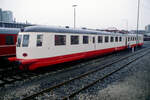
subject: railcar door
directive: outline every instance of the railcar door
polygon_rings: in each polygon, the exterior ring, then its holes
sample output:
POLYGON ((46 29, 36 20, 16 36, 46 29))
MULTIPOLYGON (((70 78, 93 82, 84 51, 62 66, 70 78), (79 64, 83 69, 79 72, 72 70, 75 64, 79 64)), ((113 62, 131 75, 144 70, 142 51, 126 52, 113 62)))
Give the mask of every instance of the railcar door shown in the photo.
POLYGON ((125 37, 125 46, 127 46, 127 43, 128 39, 129 38, 125 37))
POLYGON ((93 36, 93 38, 94 50, 96 50, 96 45, 95 36, 93 36))

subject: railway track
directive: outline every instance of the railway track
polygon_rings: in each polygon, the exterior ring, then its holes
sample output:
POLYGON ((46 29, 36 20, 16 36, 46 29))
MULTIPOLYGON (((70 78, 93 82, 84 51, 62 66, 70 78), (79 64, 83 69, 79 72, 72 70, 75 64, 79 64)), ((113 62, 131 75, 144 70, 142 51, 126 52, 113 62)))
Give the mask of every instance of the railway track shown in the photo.
POLYGON ((144 56, 148 53, 150 52, 149 50, 150 48, 146 48, 138 51, 132 54, 116 59, 113 61, 106 64, 102 66, 97 66, 97 68, 89 71, 87 72, 70 79, 45 89, 41 91, 24 98, 22 100, 34 99, 38 99, 38 97, 42 97, 43 95, 50 94, 48 95, 58 94, 55 97, 55 99, 61 99, 66 100, 71 98, 78 94, 82 91, 86 89, 100 81, 102 81, 113 74, 128 66, 130 64, 144 56))
MULTIPOLYGON (((17 81, 22 81, 26 79, 29 79, 36 76, 37 77, 44 74, 50 73, 49 71, 48 71, 44 73, 39 73, 39 72, 37 73, 35 72, 21 71, 17 69, 19 68, 15 67, 2 67, 0 70, 0 87, 2 87, 8 84, 11 84, 17 81)), ((95 63, 93 64, 105 61, 104 63, 111 58, 114 57, 115 60, 117 55, 118 57, 124 54, 128 53, 128 51, 123 51, 119 53, 117 53, 109 54, 104 57, 99 58, 89 59, 88 61, 84 61, 80 63, 75 67, 68 67, 70 68, 66 67, 68 68, 58 70, 51 73, 51 74, 53 74, 61 72, 65 70, 66 71, 74 70, 75 69, 79 68, 86 67, 86 65, 88 65, 92 63, 95 63)))

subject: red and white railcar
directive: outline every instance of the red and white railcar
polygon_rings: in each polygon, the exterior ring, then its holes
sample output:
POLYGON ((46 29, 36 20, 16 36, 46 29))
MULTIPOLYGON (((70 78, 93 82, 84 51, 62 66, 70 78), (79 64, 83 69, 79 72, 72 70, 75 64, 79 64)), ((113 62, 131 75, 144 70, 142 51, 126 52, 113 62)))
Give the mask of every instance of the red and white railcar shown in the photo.
POLYGON ((16 57, 10 58, 8 59, 11 61, 15 61, 19 63, 19 67, 22 69, 26 69, 33 70, 38 68, 56 64, 66 62, 77 60, 85 58, 88 58, 116 51, 123 50, 129 47, 135 47, 136 45, 141 46, 143 45, 143 35, 138 35, 138 39, 135 34, 126 34, 114 33, 98 31, 95 31, 83 29, 79 29, 61 28, 52 27, 44 26, 30 26, 32 27, 27 27, 24 32, 20 32, 18 38, 16 50, 16 57))
POLYGON ((8 56, 15 56, 16 54, 16 48, 17 34, 19 33, 20 29, 16 28, 0 28, 0 58, 8 56))

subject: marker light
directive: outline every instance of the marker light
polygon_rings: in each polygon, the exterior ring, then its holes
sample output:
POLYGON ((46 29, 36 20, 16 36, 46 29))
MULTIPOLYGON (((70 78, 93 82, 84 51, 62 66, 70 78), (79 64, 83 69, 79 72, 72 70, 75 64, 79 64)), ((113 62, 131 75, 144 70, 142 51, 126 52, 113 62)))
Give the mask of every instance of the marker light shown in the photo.
POLYGON ((23 57, 27 57, 28 56, 27 53, 23 53, 23 57))

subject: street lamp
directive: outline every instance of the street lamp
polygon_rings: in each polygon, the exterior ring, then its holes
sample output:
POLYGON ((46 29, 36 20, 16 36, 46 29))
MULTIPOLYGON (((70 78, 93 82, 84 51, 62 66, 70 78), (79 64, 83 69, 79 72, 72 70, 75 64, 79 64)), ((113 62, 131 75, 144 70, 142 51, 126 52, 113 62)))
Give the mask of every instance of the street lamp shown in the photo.
POLYGON ((138 39, 139 27, 139 18, 140 6, 140 0, 138 0, 138 6, 137 10, 138 8, 137 13, 137 27, 136 40, 136 48, 138 44, 138 39))
POLYGON ((74 29, 76 26, 76 6, 78 5, 72 5, 72 6, 74 9, 74 29))

